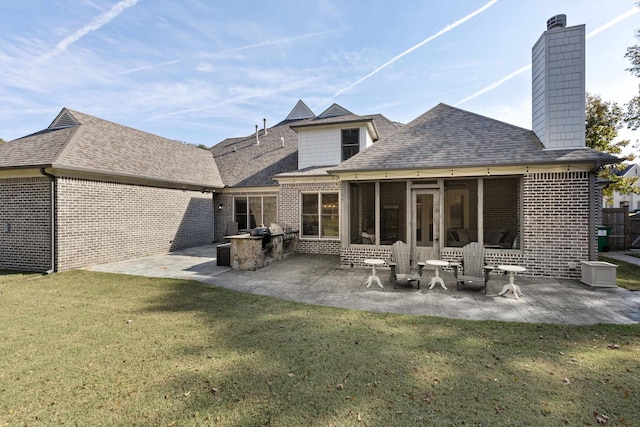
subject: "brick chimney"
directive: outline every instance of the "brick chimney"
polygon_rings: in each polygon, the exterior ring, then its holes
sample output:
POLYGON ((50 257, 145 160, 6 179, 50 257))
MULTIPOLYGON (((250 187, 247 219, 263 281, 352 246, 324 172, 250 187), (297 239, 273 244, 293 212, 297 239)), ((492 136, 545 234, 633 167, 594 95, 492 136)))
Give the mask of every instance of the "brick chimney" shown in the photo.
POLYGON ((557 15, 547 20, 547 29, 532 48, 532 128, 547 149, 565 149, 585 147, 585 25, 566 27, 566 15, 557 15))

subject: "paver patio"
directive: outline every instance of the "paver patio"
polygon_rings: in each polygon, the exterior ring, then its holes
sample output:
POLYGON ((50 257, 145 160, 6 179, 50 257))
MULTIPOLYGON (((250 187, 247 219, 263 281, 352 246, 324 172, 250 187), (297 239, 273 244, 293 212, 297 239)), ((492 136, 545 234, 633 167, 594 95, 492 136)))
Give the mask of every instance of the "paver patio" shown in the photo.
POLYGON ((88 269, 94 271, 195 280, 233 290, 312 304, 378 312, 387 312, 477 320, 491 320, 580 325, 602 323, 623 324, 640 323, 640 292, 634 292, 621 288, 592 288, 575 280, 517 276, 516 281, 521 287, 525 297, 516 300, 513 296, 502 297, 496 295, 508 281, 508 275, 493 275, 487 287, 487 294, 472 290, 456 291, 452 273, 445 271, 440 272, 449 290, 436 287, 430 291, 426 285, 433 274, 433 270, 424 270, 421 291, 408 287, 395 289, 389 282, 389 269, 377 269, 385 289, 365 286, 371 268, 342 268, 336 255, 299 254, 255 271, 240 271, 216 265, 216 245, 206 245, 165 254, 94 266, 88 269))

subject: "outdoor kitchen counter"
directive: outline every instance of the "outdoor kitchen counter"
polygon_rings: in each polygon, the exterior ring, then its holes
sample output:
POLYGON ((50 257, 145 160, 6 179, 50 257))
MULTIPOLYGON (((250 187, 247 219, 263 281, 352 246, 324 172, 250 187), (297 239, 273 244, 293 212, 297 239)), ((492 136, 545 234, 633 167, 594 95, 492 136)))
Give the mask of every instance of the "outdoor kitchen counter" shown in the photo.
POLYGON ((258 268, 264 267, 264 260, 262 248, 262 236, 252 236, 248 234, 228 236, 225 237, 230 240, 230 263, 232 269, 245 270, 255 270, 258 268))
POLYGON ((248 234, 228 236, 224 237, 230 241, 230 265, 232 269, 241 270, 255 270, 263 267, 275 261, 279 261, 290 254, 297 252, 297 232, 285 233, 271 234, 270 244, 265 248, 263 248, 263 236, 252 236, 248 234), (292 236, 287 239, 285 239, 285 235, 292 236))

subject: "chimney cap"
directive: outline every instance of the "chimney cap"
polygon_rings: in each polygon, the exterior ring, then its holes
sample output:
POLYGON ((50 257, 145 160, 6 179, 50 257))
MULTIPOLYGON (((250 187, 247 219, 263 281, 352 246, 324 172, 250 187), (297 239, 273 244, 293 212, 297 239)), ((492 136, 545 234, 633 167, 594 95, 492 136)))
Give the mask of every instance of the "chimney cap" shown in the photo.
POLYGON ((550 30, 554 28, 565 28, 566 26, 566 15, 564 14, 560 14, 552 17, 547 20, 547 30, 550 30))

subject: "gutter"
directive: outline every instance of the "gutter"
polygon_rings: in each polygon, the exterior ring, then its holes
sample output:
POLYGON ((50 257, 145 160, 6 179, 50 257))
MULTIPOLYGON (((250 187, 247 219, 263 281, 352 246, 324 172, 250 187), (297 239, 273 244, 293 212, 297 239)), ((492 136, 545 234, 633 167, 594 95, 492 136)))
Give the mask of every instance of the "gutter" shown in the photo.
POLYGON ((57 225, 56 221, 57 193, 57 184, 55 176, 46 172, 45 167, 41 167, 39 170, 41 174, 50 178, 51 184, 50 190, 51 210, 50 227, 51 261, 51 268, 44 273, 49 274, 56 272, 55 264, 56 260, 56 235, 57 225))

